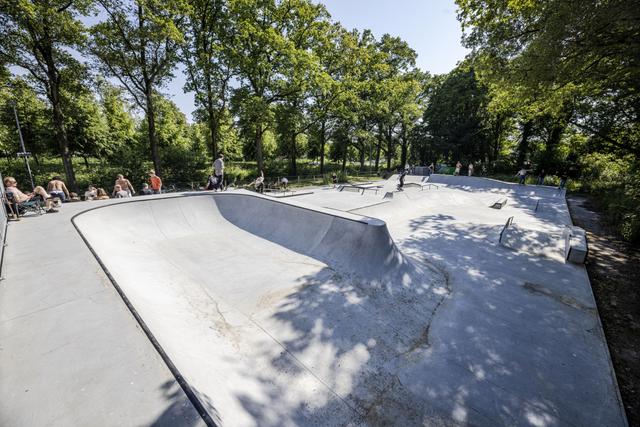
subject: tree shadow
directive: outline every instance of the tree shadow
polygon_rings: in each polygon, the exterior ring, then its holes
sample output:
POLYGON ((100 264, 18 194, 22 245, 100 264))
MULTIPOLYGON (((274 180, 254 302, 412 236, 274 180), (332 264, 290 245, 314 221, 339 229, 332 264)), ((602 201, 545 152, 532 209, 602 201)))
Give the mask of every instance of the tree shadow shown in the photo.
POLYGON ((301 277, 298 289, 281 300, 274 312, 260 322, 270 331, 285 325, 289 333, 274 337, 284 350, 269 362, 274 371, 298 374, 309 373, 324 386, 314 392, 323 397, 312 403, 301 399, 293 403, 273 382, 272 376, 262 372, 246 372, 260 383, 262 399, 240 392, 236 397, 258 425, 347 425, 358 422, 367 425, 588 425, 622 425, 614 400, 615 390, 608 371, 608 358, 592 301, 579 269, 551 260, 510 251, 494 244, 502 226, 488 225, 452 224, 450 215, 429 215, 410 221, 411 235, 397 243, 412 262, 412 270, 391 280, 366 280, 327 268, 313 275, 301 277))
MULTIPOLYGON (((154 427, 171 427, 175 426, 186 427, 204 426, 205 422, 176 380, 171 379, 167 381, 160 386, 163 396, 168 405, 164 410, 150 425, 154 427)), ((200 393, 191 386, 192 390, 199 401, 203 406, 207 413, 214 423, 220 426, 220 418, 218 413, 208 396, 200 393)))

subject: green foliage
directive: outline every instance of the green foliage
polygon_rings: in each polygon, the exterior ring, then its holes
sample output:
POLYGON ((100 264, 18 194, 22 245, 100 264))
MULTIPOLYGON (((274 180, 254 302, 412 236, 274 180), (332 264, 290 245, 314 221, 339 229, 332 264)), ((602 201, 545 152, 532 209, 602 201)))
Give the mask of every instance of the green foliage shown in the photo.
POLYGON ((631 156, 620 158, 612 154, 593 153, 585 156, 581 161, 582 165, 582 189, 593 194, 593 199, 605 213, 610 222, 617 225, 618 231, 623 238, 630 241, 640 241, 640 165, 637 158, 631 156))

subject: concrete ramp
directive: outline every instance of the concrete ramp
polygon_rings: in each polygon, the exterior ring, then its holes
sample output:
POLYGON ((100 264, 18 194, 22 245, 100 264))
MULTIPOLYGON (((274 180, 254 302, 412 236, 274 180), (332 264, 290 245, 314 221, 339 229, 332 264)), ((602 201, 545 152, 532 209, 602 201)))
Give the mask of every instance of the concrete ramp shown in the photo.
POLYGON ((419 425, 431 419, 436 410, 419 385, 429 377, 412 374, 429 350, 429 326, 449 290, 443 273, 424 261, 402 255, 389 235, 386 224, 380 220, 318 208, 310 208, 299 202, 275 200, 246 192, 190 195, 125 202, 87 211, 74 218, 76 226, 147 327, 213 419, 223 426, 367 425, 370 419, 376 424, 419 425), (402 372, 416 382, 396 380, 402 372))
POLYGON ((231 223, 252 234, 302 254, 357 273, 363 277, 377 277, 390 271, 402 264, 402 258, 389 234, 385 223, 381 220, 322 209, 306 207, 289 203, 285 204, 248 194, 223 194, 216 198, 216 205, 222 217, 231 223))

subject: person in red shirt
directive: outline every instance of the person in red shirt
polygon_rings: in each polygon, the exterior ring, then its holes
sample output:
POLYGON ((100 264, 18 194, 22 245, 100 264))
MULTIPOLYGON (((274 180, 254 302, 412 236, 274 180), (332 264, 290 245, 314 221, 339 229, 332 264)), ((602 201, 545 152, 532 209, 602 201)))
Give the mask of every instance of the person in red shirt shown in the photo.
POLYGON ((153 192, 153 194, 161 194, 162 185, 162 181, 161 178, 156 175, 154 170, 149 171, 149 176, 150 186, 153 192))

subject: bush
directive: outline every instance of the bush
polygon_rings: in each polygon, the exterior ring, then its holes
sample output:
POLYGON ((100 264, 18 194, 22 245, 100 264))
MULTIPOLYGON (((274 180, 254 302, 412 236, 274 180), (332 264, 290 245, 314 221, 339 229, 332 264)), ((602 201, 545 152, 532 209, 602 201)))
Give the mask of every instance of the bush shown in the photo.
POLYGON ((631 242, 640 242, 640 162, 632 157, 620 158, 611 154, 607 155, 595 153, 584 157, 581 162, 582 170, 582 189, 591 194, 594 202, 604 214, 604 218, 617 229, 622 238, 631 242))

